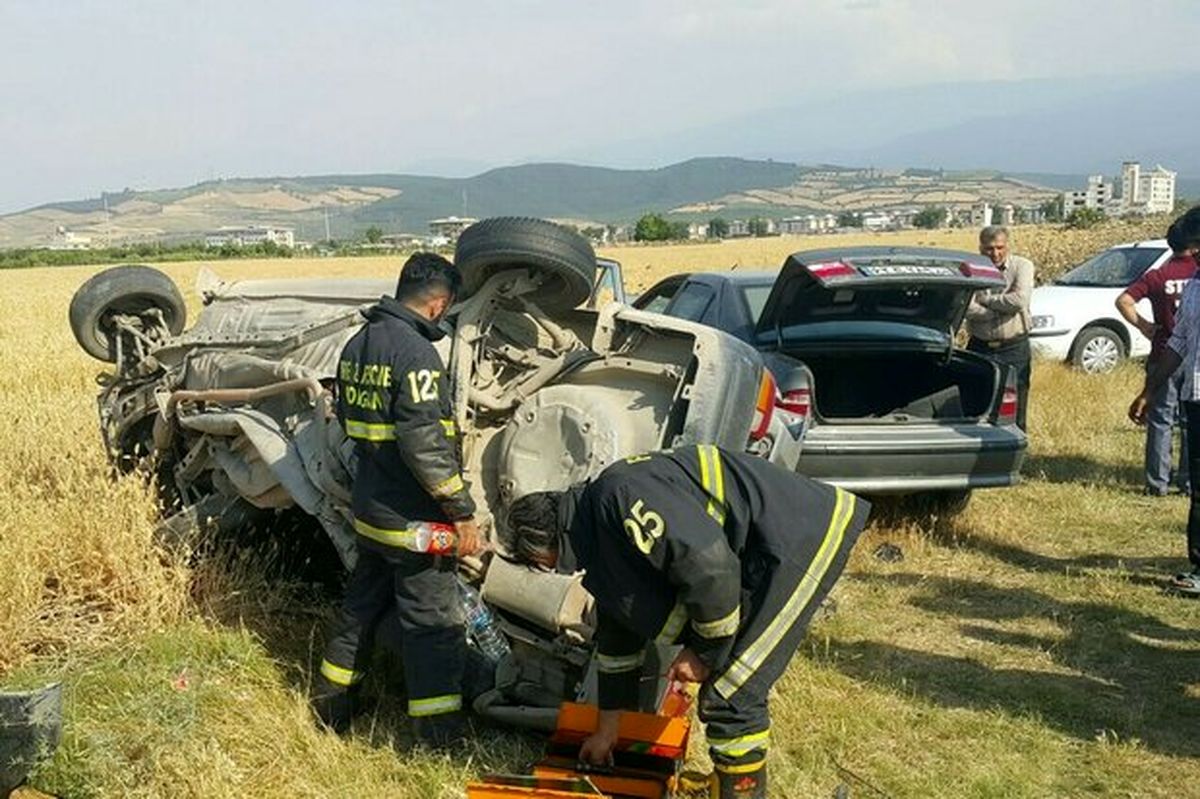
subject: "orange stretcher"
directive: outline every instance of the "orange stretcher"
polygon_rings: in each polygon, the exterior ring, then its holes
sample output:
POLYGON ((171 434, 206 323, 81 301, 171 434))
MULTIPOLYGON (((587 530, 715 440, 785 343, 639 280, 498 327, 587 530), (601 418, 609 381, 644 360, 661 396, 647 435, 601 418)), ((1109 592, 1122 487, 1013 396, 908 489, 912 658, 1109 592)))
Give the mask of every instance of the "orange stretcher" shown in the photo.
POLYGON ((596 728, 600 711, 596 706, 565 702, 560 708, 556 729, 548 743, 544 757, 532 768, 532 775, 489 775, 467 786, 467 799, 516 799, 520 797, 542 799, 587 796, 615 799, 668 799, 674 791, 679 771, 686 757, 690 723, 686 716, 691 700, 677 685, 664 695, 659 714, 624 712, 621 716, 618 738, 610 767, 594 767, 581 763, 578 756, 581 744, 596 728))

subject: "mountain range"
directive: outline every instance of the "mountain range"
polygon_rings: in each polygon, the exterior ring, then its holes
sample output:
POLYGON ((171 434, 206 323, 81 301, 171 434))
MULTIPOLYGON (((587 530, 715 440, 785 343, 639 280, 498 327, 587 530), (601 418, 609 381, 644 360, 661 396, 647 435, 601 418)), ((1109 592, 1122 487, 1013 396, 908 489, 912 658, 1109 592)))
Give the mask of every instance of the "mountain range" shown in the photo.
MULTIPOLYGON (((479 218, 504 214, 540 216, 585 223, 621 223, 653 210, 685 219, 861 210, 873 207, 995 201, 1030 204, 1084 183, 1087 173, 1117 174, 1121 160, 1135 159, 1150 167, 1159 162, 1180 173, 1177 195, 1200 198, 1200 153, 1190 141, 1200 122, 1200 107, 1189 101, 1200 75, 1189 73, 1151 76, 934 84, 840 94, 834 89, 800 92, 801 99, 756 112, 735 114, 708 125, 561 149, 553 159, 481 170, 471 176, 439 177, 416 174, 367 174, 223 179, 178 189, 110 192, 89 200, 56 202, 0 217, 0 248, 53 244, 58 228, 107 241, 195 238, 209 230, 231 225, 272 224, 292 226, 300 239, 341 238, 358 236, 372 224, 394 232, 426 232, 429 219, 453 215, 479 218), (643 165, 669 163, 683 155, 697 156, 661 168, 643 165), (705 153, 737 153, 739 157, 703 157, 705 153)), ((412 161, 462 174, 475 162, 412 161)))

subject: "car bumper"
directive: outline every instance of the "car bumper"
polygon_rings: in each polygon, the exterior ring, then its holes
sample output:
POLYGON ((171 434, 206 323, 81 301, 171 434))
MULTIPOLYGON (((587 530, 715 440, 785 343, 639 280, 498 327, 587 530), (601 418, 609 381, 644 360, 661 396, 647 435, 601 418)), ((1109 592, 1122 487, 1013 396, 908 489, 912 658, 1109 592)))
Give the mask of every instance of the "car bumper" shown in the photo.
POLYGON ((1030 333, 1030 346, 1034 354, 1044 358, 1059 360, 1066 360, 1070 355, 1070 350, 1073 340, 1072 331, 1068 329, 1053 329, 1051 330, 1037 330, 1030 333))
POLYGON ((825 424, 813 425, 805 438, 797 469, 800 473, 858 492, 883 494, 938 490, 955 490, 1005 486, 1017 483, 1027 444, 1026 436, 1015 426, 999 426, 983 423, 964 424, 867 424, 857 425, 825 424))

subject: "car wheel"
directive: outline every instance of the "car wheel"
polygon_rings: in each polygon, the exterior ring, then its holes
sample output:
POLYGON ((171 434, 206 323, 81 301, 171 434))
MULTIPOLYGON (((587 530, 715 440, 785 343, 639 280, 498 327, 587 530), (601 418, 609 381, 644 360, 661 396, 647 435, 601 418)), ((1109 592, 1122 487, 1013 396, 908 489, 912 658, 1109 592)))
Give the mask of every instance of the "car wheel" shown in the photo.
POLYGON ((1077 339, 1072 352, 1072 362, 1084 371, 1090 373, 1110 373, 1126 355, 1125 345, 1118 334, 1106 327, 1093 326, 1084 329, 1077 339))
POLYGON ((480 289, 494 274, 510 269, 534 267, 545 278, 540 288, 530 298, 546 309, 564 310, 573 308, 589 297, 597 268, 594 251, 586 239, 573 231, 545 220, 519 217, 498 217, 481 221, 464 230, 456 243, 455 262, 463 276, 463 298, 480 289))
POLYGON ((116 362, 116 342, 114 317, 118 315, 139 315, 153 309, 160 310, 171 335, 178 335, 183 329, 186 317, 183 298, 172 280, 160 271, 143 265, 124 265, 105 270, 91 277, 74 293, 69 308, 69 320, 73 334, 83 350, 93 357, 111 363, 116 362))

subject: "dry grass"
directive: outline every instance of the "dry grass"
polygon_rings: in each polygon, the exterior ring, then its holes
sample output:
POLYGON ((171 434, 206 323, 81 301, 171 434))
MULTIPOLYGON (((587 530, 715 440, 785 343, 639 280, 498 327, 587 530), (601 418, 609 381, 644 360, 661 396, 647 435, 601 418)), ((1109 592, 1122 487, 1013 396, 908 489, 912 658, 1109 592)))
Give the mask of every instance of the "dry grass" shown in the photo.
MULTIPOLYGON (((1184 796, 1200 783, 1195 719, 1200 717, 1200 605, 1161 593, 1159 575, 1181 563, 1184 500, 1147 500, 1137 495, 1141 437, 1121 416, 1139 377, 1136 368, 1096 378, 1044 363, 1036 370, 1030 421, 1033 447, 1022 487, 979 494, 964 515, 947 521, 883 514, 859 547, 839 592, 839 613, 818 625, 776 694, 772 775, 778 796, 827 796, 843 781, 859 796, 873 796, 861 778, 890 796, 1184 796), (885 539, 904 549, 903 563, 882 563, 870 554, 885 539)), ((96 431, 93 378, 98 366, 77 350, 65 322, 67 301, 92 268, 9 271, 0 304, 0 343, 5 353, 0 402, 10 423, 0 434, 0 467, 8 477, 0 501, 0 683, 16 686, 59 676, 67 681, 69 729, 58 757, 37 775, 37 786, 63 796, 323 796, 374 793, 410 797, 459 796, 466 776, 483 768, 519 768, 534 749, 528 738, 488 733, 468 756, 409 756, 403 719, 393 698, 344 741, 314 730, 303 697, 328 600, 296 586, 265 580, 253 561, 212 563, 200 571, 161 561, 148 542, 155 512, 152 494, 136 479, 110 480, 96 431)), ((676 269, 778 264, 781 255, 813 242, 775 239, 710 245, 620 249, 615 253, 641 287, 676 269)), ((396 259, 253 261, 217 265, 225 276, 392 274, 396 259)), ((1020 228, 1016 250, 1079 252, 1084 239, 1020 228)), ((197 265, 166 266, 188 293, 197 265)), ((915 238, 940 245, 970 247, 970 235, 957 239, 915 238)))

